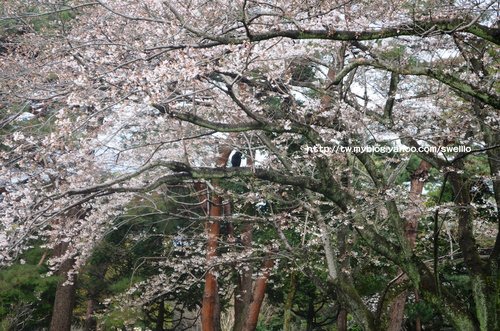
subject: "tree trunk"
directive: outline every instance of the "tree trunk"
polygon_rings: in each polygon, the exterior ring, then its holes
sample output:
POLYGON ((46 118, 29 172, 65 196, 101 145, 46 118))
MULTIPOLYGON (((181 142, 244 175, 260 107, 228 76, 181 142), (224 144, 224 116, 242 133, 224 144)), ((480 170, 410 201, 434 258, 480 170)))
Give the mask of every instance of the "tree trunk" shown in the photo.
MULTIPOLYGON (((235 320, 233 330, 238 331, 242 330, 246 320, 249 307, 252 301, 253 283, 252 275, 253 273, 253 265, 248 261, 244 266, 240 267, 237 273, 237 281, 235 293, 235 306, 234 304, 235 320)), ((254 226, 250 223, 245 223, 241 237, 241 243, 245 250, 247 251, 251 249, 253 237, 252 231, 254 226)))
POLYGON ((219 236, 220 224, 219 218, 222 216, 222 198, 213 193, 210 205, 209 215, 210 217, 206 224, 206 232, 208 237, 206 258, 207 260, 208 270, 205 276, 205 286, 202 304, 201 314, 202 326, 202 331, 218 331, 220 328, 220 309, 218 297, 218 288, 217 279, 213 272, 211 264, 217 254, 217 241, 219 236))
POLYGON ((155 331, 164 331, 164 326, 163 328, 165 316, 165 311, 164 300, 160 300, 159 304, 157 320, 156 319, 156 324, 155 331))
POLYGON ((337 317, 337 331, 347 331, 347 310, 343 309, 341 309, 337 317))
POLYGON ((295 295, 297 287, 297 279, 296 274, 294 271, 291 275, 290 282, 289 291, 288 291, 284 307, 284 316, 283 331, 291 331, 291 322, 292 312, 293 302, 295 295))
MULTIPOLYGON (((417 168, 411 176, 410 198, 412 206, 409 207, 409 211, 406 218, 405 231, 405 236, 411 248, 414 248, 417 234, 418 222, 421 215, 420 208, 420 197, 422 193, 425 181, 427 178, 429 170, 431 166, 428 162, 422 160, 417 168)), ((409 292, 405 290, 398 295, 397 295, 391 305, 390 310, 388 331, 400 331, 403 323, 405 303, 409 292)), ((399 284, 407 280, 407 277, 400 277, 396 283, 399 284)))
MULTIPOLYGON (((348 253, 348 236, 349 230, 347 226, 342 224, 339 227, 337 231, 337 239, 339 251, 339 262, 341 266, 341 277, 352 282, 350 261, 350 257, 348 253)), ((337 323, 336 321, 338 331, 347 331, 347 317, 348 311, 344 308, 346 303, 340 303, 341 305, 339 313, 337 317, 337 323)), ((344 179, 342 183, 344 187, 348 187, 348 179, 347 174, 342 174, 344 179)))
POLYGON ((103 262, 100 262, 90 266, 88 273, 91 280, 87 287, 88 295, 86 317, 85 316, 84 331, 92 331, 96 330, 97 326, 97 322, 94 313, 96 308, 100 300, 100 295, 105 282, 105 276, 108 269, 108 262, 107 261, 103 262))
MULTIPOLYGON (((68 280, 67 275, 73 265, 74 261, 70 259, 63 262, 60 267, 58 274, 61 277, 56 290, 51 322, 50 325, 50 331, 71 331, 71 326, 72 314, 75 298, 75 289, 76 275, 70 284, 63 284, 68 280)), ((54 251, 54 256, 62 256, 68 247, 68 243, 62 243, 57 246, 54 251)))
MULTIPOLYGON (((421 331, 422 327, 421 325, 421 321, 419 317, 420 316, 417 316, 415 322, 415 331, 421 331)), ((420 298, 418 290, 415 290, 415 301, 418 303, 420 300, 420 298)))
POLYGON ((313 296, 311 296, 308 302, 308 309, 306 317, 306 331, 313 331, 314 325, 314 314, 315 316, 314 307, 314 302, 315 298, 313 293, 313 296))
MULTIPOLYGON (((470 278, 472 286, 472 292, 474 301, 475 315, 478 320, 477 323, 478 330, 491 330, 498 329, 498 304, 499 300, 497 295, 498 281, 498 263, 497 270, 490 270, 485 262, 481 259, 473 233, 473 226, 472 217, 470 209, 470 194, 468 185, 462 175, 456 172, 449 172, 449 179, 455 195, 454 199, 458 209, 458 241, 470 278)), ((463 165, 459 165, 458 169, 463 169, 463 165)))
MULTIPOLYGON (((500 329, 500 313, 498 309, 500 305, 500 282, 497 280, 500 279, 500 188, 500 148, 497 147, 486 151, 490 168, 490 174, 492 178, 493 186, 493 192, 496 203, 497 229, 497 234, 494 245, 485 269, 487 288, 486 292, 488 304, 486 320, 490 329, 500 329)), ((488 146, 499 146, 500 142, 500 131, 491 129, 495 126, 487 123, 486 118, 490 113, 487 107, 482 107, 477 100, 474 104, 474 109, 478 117, 482 119, 481 124, 481 128, 484 135, 484 139, 488 146)), ((498 126, 498 118, 496 123, 498 126)))
MULTIPOLYGON (((206 222, 205 229, 207 236, 207 250, 206 257, 208 269, 205 276, 205 285, 201 311, 202 331, 216 331, 220 330, 220 304, 219 300, 217 279, 214 274, 211 265, 212 261, 216 258, 217 254, 218 239, 220 234, 220 220, 223 213, 222 198, 213 193, 211 199, 208 198, 208 193, 206 185, 199 183, 195 183, 195 188, 198 192, 203 191, 199 198, 202 204, 202 207, 209 217, 208 221, 206 222)), ((217 167, 222 168, 226 166, 231 150, 228 146, 223 146, 216 161, 217 167)), ((212 185, 217 186, 218 182, 214 180, 212 185)))
POLYGON ((96 330, 97 324, 96 326, 96 321, 93 315, 95 308, 95 303, 96 305, 95 299, 91 298, 87 300, 87 308, 85 317, 84 330, 85 331, 92 331, 96 330))
POLYGON ((270 272, 275 262, 270 258, 266 258, 266 260, 264 261, 262 270, 263 272, 261 276, 255 281, 254 291, 253 292, 252 301, 248 309, 247 317, 242 330, 245 331, 254 331, 256 328, 261 307, 265 294, 266 285, 270 275, 270 272))

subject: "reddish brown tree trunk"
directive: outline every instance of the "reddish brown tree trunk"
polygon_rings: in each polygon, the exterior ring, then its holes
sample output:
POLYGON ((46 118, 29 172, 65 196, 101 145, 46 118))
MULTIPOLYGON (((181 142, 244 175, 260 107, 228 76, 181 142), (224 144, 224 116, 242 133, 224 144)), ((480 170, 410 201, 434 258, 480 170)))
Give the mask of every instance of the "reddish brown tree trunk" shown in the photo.
POLYGON ((247 317, 243 327, 242 331, 254 331, 256 328, 260 311, 265 294, 265 291, 270 274, 270 272, 274 264, 274 260, 267 258, 263 264, 263 272, 261 276, 256 280, 253 293, 252 300, 248 309, 247 317))
MULTIPOLYGON (((414 248, 417 234, 418 222, 421 215, 420 210, 420 197, 431 166, 428 162, 422 160, 419 166, 411 176, 410 196, 411 204, 414 204, 409 209, 409 213, 406 218, 405 233, 406 238, 411 248, 414 248)), ((405 290, 397 296, 391 304, 390 311, 388 331, 400 331, 403 321, 405 304, 408 293, 409 292, 405 290)), ((403 282, 408 278, 404 277, 400 277, 396 283, 397 285, 403 282)), ((421 324, 417 319, 417 325, 421 324)))
POLYGON ((210 205, 209 212, 210 217, 206 225, 206 232, 208 237, 206 258, 209 269, 206 273, 205 278, 205 286, 203 298, 201 314, 202 326, 202 331, 218 331, 220 328, 220 313, 218 295, 218 288, 217 279, 211 267, 211 264, 217 255, 217 250, 220 227, 220 223, 219 219, 222 214, 222 200, 218 195, 213 194, 210 205))
MULTIPOLYGON (((71 331, 71 326, 72 314, 75 298, 75 289, 76 275, 70 284, 64 284, 68 279, 67 275, 73 266, 74 261, 70 259, 62 263, 58 272, 60 278, 55 295, 52 317, 50 325, 50 331, 71 331)), ((68 243, 64 243, 57 246, 54 251, 54 256, 62 256, 68 247, 68 243)))
MULTIPOLYGON (((198 183, 194 186, 199 192, 202 188, 205 191, 199 197, 202 202, 202 208, 208 209, 209 218, 205 226, 205 230, 207 235, 207 250, 206 257, 208 269, 205 276, 205 285, 201 313, 202 331, 216 331, 220 330, 220 304, 219 300, 217 279, 212 269, 212 261, 216 258, 217 254, 218 239, 220 234, 220 220, 223 213, 222 198, 213 192, 209 204, 204 203, 209 201, 205 185, 198 183)), ((227 146, 223 146, 216 161, 217 167, 225 167, 232 149, 227 146)), ((217 186, 217 181, 214 181, 212 185, 217 186)))
MULTIPOLYGON (((235 322, 233 330, 238 331, 242 330, 247 317, 248 310, 252 301, 253 291, 253 278, 252 280, 253 268, 250 262, 241 267, 238 268, 237 283, 235 293, 235 304, 234 308, 235 316, 235 322)), ((253 225, 250 223, 245 223, 241 237, 241 243, 245 250, 250 250, 252 245, 252 235, 253 225)))

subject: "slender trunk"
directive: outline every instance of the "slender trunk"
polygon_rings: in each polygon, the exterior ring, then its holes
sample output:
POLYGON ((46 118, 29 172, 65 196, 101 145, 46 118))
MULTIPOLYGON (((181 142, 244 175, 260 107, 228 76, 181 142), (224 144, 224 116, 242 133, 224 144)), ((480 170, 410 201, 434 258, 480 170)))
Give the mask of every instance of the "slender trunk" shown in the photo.
POLYGON ((164 326, 163 328, 165 316, 165 311, 164 300, 160 300, 159 305, 155 331, 164 331, 164 326))
POLYGON ((264 261, 262 270, 263 272, 261 276, 255 281, 254 291, 253 292, 252 301, 248 309, 247 317, 242 330, 245 331, 253 331, 256 329, 259 315, 261 307, 265 294, 266 285, 269 278, 271 269, 274 265, 274 261, 270 258, 266 258, 266 260, 264 261))
POLYGON ((210 217, 206 224, 206 231, 208 239, 207 244, 207 251, 206 256, 208 268, 209 268, 205 276, 205 286, 202 304, 201 314, 202 326, 202 331, 218 331, 220 328, 220 310, 218 296, 218 288, 217 279, 211 267, 212 261, 216 258, 218 245, 217 241, 219 236, 220 224, 219 220, 222 214, 222 198, 213 193, 210 205, 209 215, 210 217))
MULTIPOLYGON (((422 160, 419 166, 411 176, 410 197, 410 202, 412 205, 409 209, 406 219, 405 230, 405 236, 411 248, 414 248, 417 234, 418 222, 421 215, 420 208, 420 197, 422 193, 425 181, 428 175, 428 172, 431 166, 428 162, 422 160)), ((403 323, 405 303, 409 292, 405 290, 396 296, 390 307, 390 311, 388 331, 400 331, 403 323)), ((407 280, 407 277, 400 277, 396 283, 399 284, 407 280)))
MULTIPOLYGON (((74 262, 72 258, 62 263, 58 272, 60 279, 56 290, 51 322, 50 325, 50 331, 71 331, 71 325, 72 315, 75 299, 75 289, 76 275, 70 284, 66 284, 68 272, 72 269, 74 262)), ((57 246, 54 252, 54 256, 60 256, 64 254, 68 247, 68 243, 62 243, 57 246)))
MULTIPOLYGON (((253 285, 253 281, 252 277, 253 271, 252 263, 248 262, 237 270, 237 281, 235 293, 235 305, 234 303, 235 321, 233 331, 242 331, 252 299, 253 285)), ((253 225, 250 223, 245 223, 241 237, 241 243, 246 251, 250 250, 252 245, 252 237, 253 225)))
POLYGON ((91 298, 87 300, 87 307, 86 311, 84 327, 84 331, 92 331, 96 330, 97 324, 96 326, 96 321, 93 315, 94 313, 96 303, 94 299, 92 298, 91 298))
POLYGON ((284 307, 284 316, 283 331, 291 331, 291 322, 292 312, 293 302, 295 295, 297 287, 297 277, 295 272, 294 271, 291 275, 289 289, 286 299, 284 307))
MULTIPOLYGON (((415 331, 421 331, 422 327, 421 325, 421 321, 419 317, 420 316, 417 316, 415 322, 415 331)), ((415 290, 415 301, 418 303, 420 300, 420 298, 418 290, 415 290)))
POLYGON ((49 251, 45 250, 37 265, 37 267, 38 267, 42 266, 45 261, 46 258, 48 254, 48 252, 49 251))
POLYGON ((94 314, 100 300, 100 296, 102 289, 105 285, 105 276, 108 269, 108 262, 103 262, 90 266, 88 272, 88 276, 91 277, 91 281, 87 286, 88 295, 86 317, 85 316, 84 331, 92 331, 96 330, 97 326, 97 322, 94 314))
MULTIPOLYGON (((340 225, 340 226, 337 232, 337 239, 339 251, 339 262, 341 266, 340 274, 342 278, 348 280, 352 282, 351 272, 350 257, 348 253, 348 236, 349 230, 346 225, 340 225)), ((341 305, 339 313, 337 317, 337 323, 336 321, 338 331, 347 331, 347 316, 348 312, 345 308, 345 303, 340 303, 341 305)), ((344 187, 348 187, 348 177, 347 173, 342 173, 342 179, 343 177, 342 183, 344 187)))
POLYGON ((312 331, 314 327, 314 314, 315 316, 314 307, 314 303, 315 297, 313 296, 315 295, 311 296, 308 302, 308 309, 306 317, 306 331, 312 331))

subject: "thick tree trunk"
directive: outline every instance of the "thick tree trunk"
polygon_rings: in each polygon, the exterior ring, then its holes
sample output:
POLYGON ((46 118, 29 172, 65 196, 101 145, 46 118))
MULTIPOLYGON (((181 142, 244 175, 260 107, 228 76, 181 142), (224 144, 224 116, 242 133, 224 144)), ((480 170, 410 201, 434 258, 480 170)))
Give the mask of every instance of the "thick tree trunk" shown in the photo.
POLYGON ((252 301, 248 309, 247 317, 243 327, 242 331, 253 331, 256 329, 259 315, 262 303, 265 295, 265 291, 266 287, 270 274, 270 272, 274 264, 274 260, 270 258, 266 258, 263 264, 262 270, 262 274, 255 282, 254 290, 253 292, 252 301))
POLYGON ((450 172, 449 177, 455 196, 455 202, 458 208, 458 241, 470 278, 472 286, 472 292, 474 301, 475 315, 478 320, 478 330, 492 330, 497 329, 498 323, 498 296, 496 296, 498 284, 498 270, 494 271, 488 269, 487 264, 481 260, 473 233, 473 226, 470 208, 470 195, 469 188, 464 179, 458 172, 450 172))
POLYGON ((337 327, 337 331, 347 331, 347 310, 343 309, 341 309, 337 317, 337 323, 336 321, 337 327))
MULTIPOLYGON (((217 279, 212 269, 211 263, 216 258, 217 254, 218 241, 220 233, 220 220, 223 214, 222 198, 213 193, 210 199, 208 199, 208 192, 205 184, 196 183, 195 188, 199 192, 204 191, 198 196, 202 204, 202 208, 208 213, 209 219, 205 225, 205 229, 207 236, 207 250, 206 257, 208 269, 205 276, 205 285, 201 311, 202 331, 216 331, 220 330, 220 304, 219 300, 217 279)), ((228 160, 231 150, 228 146, 223 146, 216 161, 217 167, 224 168, 228 160)), ((214 180, 212 185, 217 186, 218 182, 214 180)))
MULTIPOLYGON (((395 298, 390 307, 390 311, 388 331, 400 331, 403 322, 405 303, 409 291, 405 290, 398 294, 395 298)), ((399 279, 406 279, 406 277, 402 277, 399 279)), ((396 283, 401 283, 400 281, 396 283)))
MULTIPOLYGON (((490 328, 495 329, 500 329, 500 301, 500 218, 500 147, 495 150, 491 150, 487 153, 490 165, 490 172, 493 178, 493 187, 496 204, 497 228, 497 234, 494 245, 487 264, 488 273, 487 280, 488 287, 487 291, 489 304, 488 310, 488 323, 490 328)), ((491 138, 491 144, 499 145, 500 141, 500 133, 497 132, 494 137, 491 138)))
MULTIPOLYGON (((76 275, 70 284, 63 284, 68 280, 67 275, 73 265, 74 261, 71 259, 63 262, 60 267, 58 273, 61 278, 59 281, 56 291, 50 327, 50 331, 71 331, 71 325, 72 315, 75 299, 75 289, 76 275)), ((62 256, 68 247, 68 243, 62 243, 57 246, 54 252, 54 256, 62 256)))
MULTIPOLYGON (((420 197, 422 193, 425 181, 428 175, 428 172, 431 166, 428 162, 422 160, 419 166, 411 176, 410 197, 410 202, 412 205, 406 218, 405 231, 405 236, 411 248, 414 248, 417 234, 418 222, 421 215, 420 208, 420 197)), ((388 331, 400 331, 403 323, 405 303, 409 292, 405 290, 396 296, 390 307, 388 331)), ((396 283, 399 284, 407 280, 407 277, 400 277, 396 283)))
MULTIPOLYGON (((500 189, 500 149, 499 147, 486 151, 490 168, 490 174, 492 178, 494 198, 496 202, 497 230, 497 234, 493 248, 487 263, 485 274, 487 274, 486 278, 486 289, 488 303, 487 314, 488 327, 492 329, 500 329, 500 312, 498 308, 500 305, 500 282, 497 280, 500 279, 500 189)), ((481 126, 484 136, 485 141, 488 146, 500 146, 500 132, 497 130, 492 130, 492 124, 486 124, 485 118, 489 115, 488 108, 482 107, 477 101, 474 105, 474 110, 482 120, 481 126)), ((499 122, 497 118, 497 124, 499 122)))

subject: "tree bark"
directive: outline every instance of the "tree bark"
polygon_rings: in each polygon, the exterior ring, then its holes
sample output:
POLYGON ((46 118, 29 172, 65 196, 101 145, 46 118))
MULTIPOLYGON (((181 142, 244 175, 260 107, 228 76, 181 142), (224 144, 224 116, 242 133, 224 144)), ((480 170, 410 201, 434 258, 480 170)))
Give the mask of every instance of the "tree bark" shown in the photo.
POLYGON ((84 330, 85 331, 92 331, 96 330, 97 324, 96 326, 96 321, 93 315, 95 308, 95 303, 96 305, 95 299, 91 298, 87 300, 87 308, 85 317, 84 330))
POLYGON ((308 304, 308 308, 306 318, 306 331, 313 331, 314 325, 314 319, 315 315, 314 306, 314 302, 315 298, 314 293, 313 294, 309 299, 308 304))
POLYGON ((213 193, 211 200, 209 211, 210 218, 206 224, 206 233, 208 238, 206 258, 208 267, 209 268, 205 276, 205 286, 202 304, 201 314, 202 326, 202 331, 218 331, 220 328, 220 310, 218 296, 218 288, 217 279, 211 267, 211 264, 217 254, 218 238, 219 237, 220 223, 219 219, 222 214, 222 198, 213 193))
MULTIPOLYGON (((202 331, 216 331, 220 330, 220 304, 219 300, 217 279, 213 271, 211 264, 217 255, 218 240, 220 233, 220 220, 223 214, 223 209, 222 198, 213 192, 209 200, 205 185, 198 183, 194 185, 198 190, 201 188, 205 189, 204 193, 200 196, 200 200, 208 203, 201 206, 207 209, 209 218, 205 225, 205 231, 207 235, 207 247, 206 258, 208 269, 205 276, 205 285, 201 311, 202 331)), ((224 168, 228 160, 231 150, 228 146, 222 146, 216 162, 217 167, 224 168)), ((218 184, 217 180, 214 180, 212 185, 217 186, 218 184)))
MULTIPOLYGON (((242 330, 246 320, 249 307, 252 301, 253 289, 253 281, 252 277, 253 271, 252 263, 248 262, 237 271, 237 281, 235 293, 235 304, 234 308, 235 316, 235 323, 233 329, 234 331, 238 331, 242 330)), ((252 236, 253 226, 251 223, 245 223, 241 237, 241 243, 245 250, 250 250, 252 245, 253 235, 252 236)))
POLYGON ((343 309, 341 309, 337 317, 337 331, 347 331, 347 310, 343 309))
POLYGON ((108 269, 108 261, 98 262, 95 264, 90 266, 88 272, 91 280, 86 289, 88 293, 87 308, 84 326, 84 331, 93 331, 97 329, 97 323, 96 319, 94 315, 95 310, 98 305, 100 298, 101 292, 105 282, 105 276, 108 269))
MULTIPOLYGON (((410 202, 412 205, 409 209, 408 215, 406 219, 405 230, 405 236, 411 248, 414 248, 416 241, 418 222, 421 215, 420 208, 420 197, 422 193, 425 181, 428 175, 428 172, 431 166, 428 162, 422 160, 417 168, 411 176, 410 197, 410 202)), ((390 307, 390 311, 388 331, 400 331, 403 323, 405 303, 409 291, 405 290, 396 296, 390 307)), ((407 280, 407 277, 400 277, 396 282, 397 285, 407 280)))
MULTIPOLYGON (((490 270, 485 263, 481 259, 473 233, 473 226, 472 217, 470 209, 470 194, 468 185, 462 175, 456 172, 450 172, 449 175, 451 185, 455 195, 454 199, 458 209, 458 242, 470 277, 474 302, 475 314, 477 320, 477 328, 482 331, 498 329, 498 298, 497 294, 498 282, 498 270, 490 270)), ((463 165, 459 165, 459 169, 463 169, 463 165)))
MULTIPOLYGON (((488 306, 485 310, 488 327, 492 329, 500 329, 500 313, 498 309, 500 302, 500 282, 497 280, 500 279, 500 188, 500 149, 499 147, 486 151, 490 168, 490 174, 492 178, 493 188, 493 192, 496 204, 497 234, 493 248, 485 268, 485 277, 487 286, 486 291, 488 306)), ((488 146, 500 146, 500 132, 497 130, 493 130, 491 124, 486 124, 486 117, 490 114, 487 107, 482 107, 478 102, 474 102, 474 111, 481 120, 481 127, 484 137, 484 139, 488 146)), ((496 124, 500 121, 497 119, 496 124)))
POLYGON ((262 274, 255 282, 254 290, 253 292, 252 301, 248 309, 248 314, 242 330, 243 331, 253 331, 256 329, 259 315, 261 307, 265 294, 266 285, 270 275, 270 272, 274 264, 274 260, 268 257, 267 257, 263 264, 262 274))
POLYGON ((164 331, 164 326, 163 328, 165 316, 165 311, 164 300, 160 300, 159 304, 157 320, 156 321, 156 326, 155 331, 164 331))
POLYGON ((291 322, 292 312, 293 302, 295 295, 297 287, 297 277, 295 272, 294 271, 291 275, 289 289, 286 299, 284 307, 284 316, 283 331, 291 331, 291 322))
MULTIPOLYGON (((75 299, 75 289, 76 275, 70 284, 63 284, 68 280, 67 275, 73 266, 73 259, 69 259, 62 263, 57 274, 61 277, 56 290, 54 304, 50 326, 50 331, 71 331, 71 326, 72 315, 75 299)), ((64 254, 68 247, 68 243, 62 243, 57 246, 54 251, 54 256, 60 256, 64 254)))

